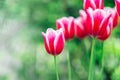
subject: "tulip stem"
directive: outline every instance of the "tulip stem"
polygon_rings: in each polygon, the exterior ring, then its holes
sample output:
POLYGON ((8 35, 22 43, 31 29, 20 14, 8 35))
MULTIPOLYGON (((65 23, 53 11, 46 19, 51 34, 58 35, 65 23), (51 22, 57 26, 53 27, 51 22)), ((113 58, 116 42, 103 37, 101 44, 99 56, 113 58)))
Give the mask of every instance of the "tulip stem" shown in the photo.
POLYGON ((70 57, 70 53, 68 51, 68 80, 71 80, 71 68, 70 57))
POLYGON ((102 80, 102 75, 104 67, 104 41, 102 44, 102 53, 101 51, 102 55, 101 66, 100 76, 101 80, 102 80))
POLYGON ((93 73, 94 61, 94 50, 95 42, 95 38, 92 38, 92 42, 91 53, 90 61, 89 68, 88 80, 93 80, 93 73))
POLYGON ((57 67, 56 60, 56 56, 54 56, 54 62, 55 66, 56 76, 57 80, 59 80, 58 68, 57 67))

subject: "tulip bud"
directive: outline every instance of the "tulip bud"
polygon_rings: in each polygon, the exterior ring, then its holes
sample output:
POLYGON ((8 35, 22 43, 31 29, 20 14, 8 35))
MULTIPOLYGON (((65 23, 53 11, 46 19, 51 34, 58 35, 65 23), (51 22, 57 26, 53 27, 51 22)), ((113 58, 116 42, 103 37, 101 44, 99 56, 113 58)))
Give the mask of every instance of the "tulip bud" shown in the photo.
POLYGON ((51 28, 48 28, 45 34, 43 31, 42 33, 44 40, 44 44, 47 52, 52 55, 59 55, 62 51, 64 47, 65 39, 64 40, 63 30, 62 29, 56 30, 56 31, 51 28))
POLYGON ((57 20, 56 19, 56 23, 57 29, 62 28, 63 28, 64 35, 66 40, 69 40, 73 38, 75 33, 74 32, 75 28, 74 27, 74 18, 72 17, 66 18, 68 17, 65 17, 61 18, 57 20))

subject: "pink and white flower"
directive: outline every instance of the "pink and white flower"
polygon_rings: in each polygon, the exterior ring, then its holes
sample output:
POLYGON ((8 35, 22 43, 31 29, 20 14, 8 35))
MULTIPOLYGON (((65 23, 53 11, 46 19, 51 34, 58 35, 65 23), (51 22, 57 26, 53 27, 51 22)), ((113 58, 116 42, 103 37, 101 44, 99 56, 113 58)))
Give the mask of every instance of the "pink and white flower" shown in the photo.
POLYGON ((56 25, 57 29, 62 28, 63 28, 64 35, 66 40, 69 40, 73 38, 75 33, 74 29, 75 31, 74 23, 74 19, 75 18, 71 17, 66 18, 68 17, 63 17, 57 20, 56 21, 56 25))
POLYGON ((65 41, 63 31, 62 29, 56 30, 56 31, 51 28, 48 28, 45 34, 43 31, 42 33, 44 40, 44 44, 47 52, 52 55, 59 55, 62 51, 63 50, 65 41))
POLYGON ((95 37, 101 40, 106 40, 110 35, 112 30, 113 24, 112 14, 110 13, 106 13, 106 11, 101 9, 96 9, 94 10, 90 8, 88 9, 84 12, 85 11, 80 11, 80 16, 81 14, 84 18, 85 20, 84 24, 85 22, 85 28, 87 35, 95 37), (86 16, 83 15, 84 13, 85 15, 86 16))

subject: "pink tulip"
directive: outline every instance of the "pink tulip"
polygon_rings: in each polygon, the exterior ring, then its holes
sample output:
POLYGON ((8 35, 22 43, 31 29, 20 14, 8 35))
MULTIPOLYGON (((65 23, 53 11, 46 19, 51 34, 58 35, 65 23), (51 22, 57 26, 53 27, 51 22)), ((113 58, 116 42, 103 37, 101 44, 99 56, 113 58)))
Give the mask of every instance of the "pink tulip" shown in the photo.
POLYGON ((90 36, 96 37, 97 38, 101 40, 103 40, 107 39, 110 35, 112 29, 113 23, 112 14, 110 13, 106 13, 106 11, 101 9, 96 9, 94 10, 90 8, 86 10, 87 11, 83 13, 82 11, 80 14, 81 16, 81 13, 85 20, 85 27, 86 33, 90 36), (86 12, 85 18, 83 14, 85 14, 86 12))
POLYGON ((120 17, 120 0, 115 0, 116 8, 119 15, 120 17))
POLYGON ((44 40, 45 47, 47 52, 52 55, 59 55, 62 51, 64 47, 64 43, 65 41, 62 29, 56 30, 56 31, 51 28, 48 28, 46 32, 46 35, 43 31, 42 33, 44 40))
POLYGON ((86 33, 84 23, 84 19, 82 17, 78 17, 80 18, 75 19, 74 23, 75 21, 75 34, 78 38, 82 38, 86 37, 86 33))
POLYGON ((64 17, 62 18, 61 18, 57 20, 56 19, 56 23, 57 29, 62 28, 63 28, 64 35, 66 40, 69 40, 73 38, 75 33, 74 32, 74 19, 75 18, 71 17, 66 18, 68 17, 64 17))
POLYGON ((96 9, 103 9, 104 7, 104 0, 84 0, 84 5, 83 3, 84 10, 88 9, 89 7, 93 9, 93 10, 96 9))

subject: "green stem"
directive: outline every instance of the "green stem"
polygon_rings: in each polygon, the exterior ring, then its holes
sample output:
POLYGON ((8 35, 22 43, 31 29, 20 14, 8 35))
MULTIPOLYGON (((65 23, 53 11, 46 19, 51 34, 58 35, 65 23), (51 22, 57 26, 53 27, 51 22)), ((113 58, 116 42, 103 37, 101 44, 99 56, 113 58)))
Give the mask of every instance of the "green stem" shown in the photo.
POLYGON ((59 80, 58 68, 57 67, 56 60, 56 56, 54 56, 54 62, 55 66, 56 76, 57 80, 59 80))
POLYGON ((104 67, 104 41, 102 44, 102 52, 101 50, 102 58, 101 65, 100 76, 101 80, 102 80, 102 75, 104 67))
POLYGON ((70 53, 68 53, 68 80, 71 80, 71 68, 70 57, 70 53))
POLYGON ((92 44, 91 53, 90 62, 89 69, 88 80, 93 80, 93 71, 94 59, 94 52, 95 40, 96 39, 92 38, 92 44))

